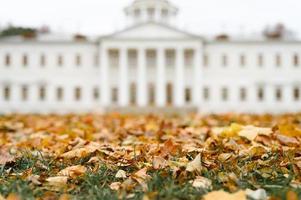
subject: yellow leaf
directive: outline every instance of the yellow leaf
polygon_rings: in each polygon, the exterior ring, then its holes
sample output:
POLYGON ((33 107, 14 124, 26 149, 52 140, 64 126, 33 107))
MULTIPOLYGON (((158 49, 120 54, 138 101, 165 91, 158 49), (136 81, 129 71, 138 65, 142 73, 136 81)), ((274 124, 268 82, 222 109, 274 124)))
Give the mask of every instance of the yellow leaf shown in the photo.
POLYGON ((190 172, 192 172, 196 171, 200 172, 202 168, 201 158, 201 154, 198 154, 195 159, 187 164, 186 170, 190 172))
POLYGON ((244 126, 238 134, 239 136, 244 137, 251 141, 252 141, 259 135, 268 135, 272 134, 272 129, 270 128, 264 128, 252 126, 244 126))
POLYGON ((6 199, 7 200, 21 200, 21 199, 17 194, 11 193, 11 195, 10 193, 6 199))
POLYGON ((242 129, 243 126, 239 124, 233 123, 232 122, 231 126, 224 129, 221 134, 222 137, 233 137, 237 136, 238 132, 242 129))
POLYGON ((234 193, 228 193, 222 190, 218 190, 220 191, 214 191, 207 194, 203 197, 204 199, 205 200, 247 200, 247 197, 245 191, 241 191, 234 193))
POLYGON ((60 176, 65 176, 73 178, 75 178, 84 174, 87 170, 85 166, 77 165, 75 166, 68 167, 62 170, 57 174, 60 176))

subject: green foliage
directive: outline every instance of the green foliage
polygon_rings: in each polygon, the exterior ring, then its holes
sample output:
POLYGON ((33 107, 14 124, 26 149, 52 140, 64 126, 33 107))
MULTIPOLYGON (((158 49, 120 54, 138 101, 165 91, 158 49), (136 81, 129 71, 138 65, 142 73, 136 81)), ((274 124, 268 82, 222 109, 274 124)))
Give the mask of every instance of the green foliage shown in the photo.
POLYGON ((22 27, 16 27, 12 26, 10 27, 9 27, 5 29, 0 32, 0 37, 15 36, 21 35, 27 37, 25 36, 31 37, 29 36, 34 36, 36 33, 36 29, 32 28, 22 27))

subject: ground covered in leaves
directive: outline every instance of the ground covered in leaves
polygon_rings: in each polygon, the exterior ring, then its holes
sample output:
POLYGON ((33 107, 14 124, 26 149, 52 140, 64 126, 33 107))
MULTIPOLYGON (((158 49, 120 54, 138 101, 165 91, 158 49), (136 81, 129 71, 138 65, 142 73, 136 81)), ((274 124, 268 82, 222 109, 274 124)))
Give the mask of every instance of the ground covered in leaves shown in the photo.
POLYGON ((301 114, 278 116, 227 115, 219 116, 184 116, 180 117, 146 116, 129 116, 113 114, 104 116, 92 115, 70 115, 60 116, 16 115, 0 117, 0 200, 5 199, 13 200, 24 199, 59 199, 63 200, 74 199, 99 199, 103 200, 126 199, 137 199, 148 200, 157 199, 240 200, 249 199, 260 200, 268 199, 272 200, 281 199, 296 200, 301 198, 301 114))

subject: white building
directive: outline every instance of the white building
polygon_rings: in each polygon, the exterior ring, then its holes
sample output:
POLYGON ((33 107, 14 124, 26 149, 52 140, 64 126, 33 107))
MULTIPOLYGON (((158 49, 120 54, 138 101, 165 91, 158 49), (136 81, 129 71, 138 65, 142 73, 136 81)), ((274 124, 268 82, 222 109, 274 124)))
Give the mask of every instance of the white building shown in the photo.
POLYGON ((129 25, 125 30, 97 39, 85 39, 78 37, 49 34, 42 34, 30 39, 22 37, 5 38, 0 40, 0 113, 19 112, 34 112, 39 113, 62 112, 82 112, 130 109, 152 110, 161 109, 189 109, 201 112, 292 112, 301 111, 301 45, 300 41, 281 40, 211 40, 179 30, 173 26, 178 9, 166 0, 135 0, 125 11, 129 25))

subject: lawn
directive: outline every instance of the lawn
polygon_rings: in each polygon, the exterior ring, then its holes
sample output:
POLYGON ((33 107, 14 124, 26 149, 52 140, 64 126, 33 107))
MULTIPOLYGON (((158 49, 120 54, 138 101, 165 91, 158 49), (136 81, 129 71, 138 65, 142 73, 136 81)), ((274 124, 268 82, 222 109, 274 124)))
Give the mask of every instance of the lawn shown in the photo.
POLYGON ((0 117, 0 200, 39 199, 47 200, 58 199, 62 200, 77 199, 99 199, 104 200, 125 199, 142 200, 163 199, 232 200, 248 199, 261 200, 267 199, 274 200, 281 199, 296 200, 301 198, 301 114, 275 116, 267 115, 234 115, 236 114, 203 116, 191 115, 184 116, 126 115, 113 114, 107 115, 70 115, 61 116, 55 115, 12 115, 0 117))

